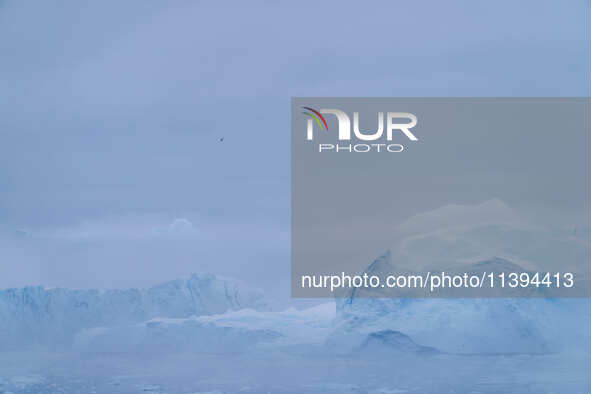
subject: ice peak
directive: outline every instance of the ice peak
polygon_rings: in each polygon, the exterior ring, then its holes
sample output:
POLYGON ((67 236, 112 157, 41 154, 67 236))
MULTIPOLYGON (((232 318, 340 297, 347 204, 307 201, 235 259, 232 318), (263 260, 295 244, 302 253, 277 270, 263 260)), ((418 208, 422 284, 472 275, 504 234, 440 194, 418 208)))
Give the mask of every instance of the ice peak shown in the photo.
POLYGON ((465 205, 451 204, 415 215, 400 225, 396 230, 402 235, 407 236, 420 233, 426 233, 445 228, 452 227, 460 227, 487 224, 491 224, 514 223, 520 220, 513 210, 498 198, 494 198, 475 205, 465 205))

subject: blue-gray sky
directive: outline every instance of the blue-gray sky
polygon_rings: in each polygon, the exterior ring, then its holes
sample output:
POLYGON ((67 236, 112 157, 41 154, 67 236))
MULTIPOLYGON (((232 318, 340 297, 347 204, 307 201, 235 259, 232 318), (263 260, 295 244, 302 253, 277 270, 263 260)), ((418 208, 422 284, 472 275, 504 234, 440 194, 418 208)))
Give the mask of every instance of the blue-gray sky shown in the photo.
POLYGON ((250 280, 267 271, 261 286, 287 291, 289 280, 289 132, 290 96, 589 96, 591 85, 591 6, 588 1, 546 1, 286 2, 117 1, 85 2, 40 2, 0 1, 0 224, 3 234, 0 252, 0 287, 37 283, 85 287, 92 286, 142 285, 196 271, 212 270, 250 280), (180 217, 190 221, 193 227, 179 235, 172 222, 180 217), (13 233, 21 229, 33 235, 25 239, 13 233))

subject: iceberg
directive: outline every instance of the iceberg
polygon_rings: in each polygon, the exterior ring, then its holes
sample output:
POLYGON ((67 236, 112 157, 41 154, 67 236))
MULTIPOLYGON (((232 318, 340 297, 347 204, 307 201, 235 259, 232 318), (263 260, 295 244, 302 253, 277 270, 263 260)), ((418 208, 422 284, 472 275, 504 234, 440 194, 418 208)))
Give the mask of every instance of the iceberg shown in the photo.
MULTIPOLYGON (((516 298, 516 291, 506 290, 492 298, 393 298, 386 288, 360 288, 347 291, 336 299, 337 313, 334 332, 328 342, 339 348, 353 349, 359 347, 372 335, 390 330, 402 333, 420 345, 432 347, 442 352, 458 354, 544 354, 574 349, 590 351, 591 335, 586 327, 591 327, 591 310, 588 299, 551 298, 542 290, 535 290, 537 298, 516 298)), ((520 218, 499 200, 495 199, 476 206, 448 206, 418 215, 410 219, 396 230, 392 248, 367 267, 366 273, 382 277, 392 273, 409 273, 424 270, 459 270, 470 273, 493 272, 564 270, 568 267, 580 267, 582 262, 591 261, 591 245, 582 236, 574 236, 572 231, 535 226, 520 218)))
POLYGON ((59 288, 27 287, 0 291, 0 349, 29 345, 66 344, 70 343, 74 335, 82 330, 98 327, 127 325, 147 321, 154 318, 184 318, 192 316, 211 315, 244 308, 264 310, 269 307, 262 291, 245 285, 240 281, 224 278, 211 274, 194 274, 187 278, 170 281, 147 289, 79 290, 59 288))
MULTIPOLYGON (((558 317, 566 314, 560 311, 566 305, 560 300, 537 298, 533 299, 521 298, 389 298, 387 289, 352 289, 346 297, 336 299, 337 315, 336 328, 329 342, 339 347, 351 349, 357 347, 373 333, 391 330, 403 333, 422 346, 428 346, 447 353, 464 354, 522 353, 535 354, 552 352, 559 348, 557 341, 552 339, 551 322, 544 322, 548 314, 559 313, 558 317)), ((372 274, 383 274, 397 271, 390 261, 391 255, 386 253, 371 264, 367 271, 372 274)), ((496 269, 512 263, 501 260, 493 259, 486 262, 480 262, 471 266, 480 269, 496 269)))
POLYGON ((382 355, 403 354, 426 355, 434 355, 439 353, 436 349, 429 347, 419 345, 406 335, 398 331, 392 330, 383 330, 381 331, 373 332, 369 334, 359 349, 360 352, 372 355, 382 355))
POLYGON ((249 308, 212 315, 193 316, 188 318, 156 318, 142 323, 115 327, 96 327, 79 332, 74 338, 74 348, 79 351, 121 351, 134 352, 157 351, 161 353, 171 352, 214 353, 230 353, 247 350, 251 351, 277 349, 301 351, 321 347, 332 331, 335 314, 335 304, 331 302, 302 310, 291 308, 284 311, 259 311, 249 308))

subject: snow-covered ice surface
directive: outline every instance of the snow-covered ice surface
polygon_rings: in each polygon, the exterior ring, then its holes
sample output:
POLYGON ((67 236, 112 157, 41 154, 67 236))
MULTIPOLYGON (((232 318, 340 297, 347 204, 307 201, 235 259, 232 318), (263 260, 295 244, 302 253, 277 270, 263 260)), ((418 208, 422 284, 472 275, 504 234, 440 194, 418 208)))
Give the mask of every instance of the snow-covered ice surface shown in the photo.
MULTIPOLYGON (((0 393, 468 393, 591 393, 591 303, 586 299, 403 299, 367 298, 363 291, 350 292, 347 297, 302 310, 273 311, 261 292, 232 279, 206 274, 169 282, 149 289, 83 290, 29 288, 0 291, 0 393)), ((551 256, 563 255, 566 263, 591 256, 587 233, 544 229, 525 223, 499 201, 494 200, 475 207, 451 206, 417 216, 398 228, 393 248, 368 266, 367 270, 380 273, 409 262, 425 265, 434 262, 486 265, 490 267, 551 263, 551 256)))

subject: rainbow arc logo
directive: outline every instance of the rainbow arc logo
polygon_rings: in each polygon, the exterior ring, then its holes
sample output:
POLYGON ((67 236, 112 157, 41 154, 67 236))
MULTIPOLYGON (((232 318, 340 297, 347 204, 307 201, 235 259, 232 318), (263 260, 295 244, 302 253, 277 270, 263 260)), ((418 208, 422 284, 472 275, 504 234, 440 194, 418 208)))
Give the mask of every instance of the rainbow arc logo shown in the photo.
POLYGON ((328 128, 326 120, 320 112, 310 107, 301 107, 307 111, 305 111, 301 112, 304 114, 314 119, 320 128, 326 130, 324 131, 328 131, 328 128))

